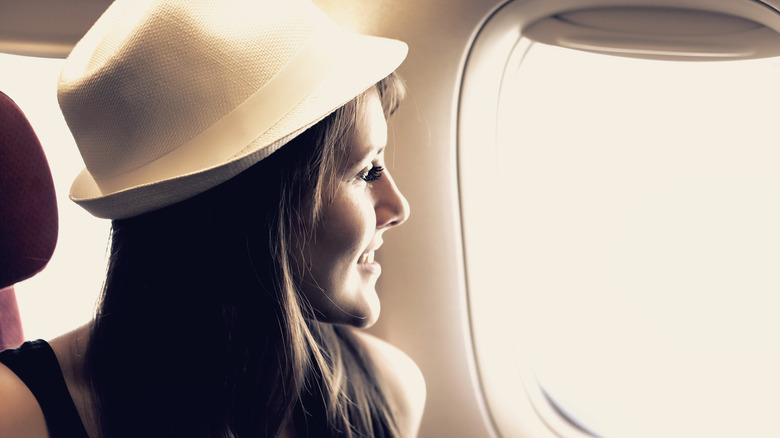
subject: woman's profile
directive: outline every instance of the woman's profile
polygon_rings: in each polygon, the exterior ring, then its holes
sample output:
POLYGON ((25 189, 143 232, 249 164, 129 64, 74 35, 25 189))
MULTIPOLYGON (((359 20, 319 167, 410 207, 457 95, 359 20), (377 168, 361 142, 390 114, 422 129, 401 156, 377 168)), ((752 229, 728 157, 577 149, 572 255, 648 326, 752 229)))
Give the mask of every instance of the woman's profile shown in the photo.
POLYGON ((307 0, 116 0, 72 51, 60 76, 59 103, 87 167, 72 185, 70 198, 94 215, 112 220, 108 269, 96 317, 86 325, 51 341, 34 341, 0 354, 0 436, 5 437, 375 437, 416 436, 425 399, 424 382, 414 362, 399 350, 359 330, 375 323, 380 306, 375 284, 382 268, 374 259, 387 231, 407 221, 410 209, 385 166, 386 120, 399 103, 405 89, 394 72, 407 54, 404 42, 343 32, 307 0))

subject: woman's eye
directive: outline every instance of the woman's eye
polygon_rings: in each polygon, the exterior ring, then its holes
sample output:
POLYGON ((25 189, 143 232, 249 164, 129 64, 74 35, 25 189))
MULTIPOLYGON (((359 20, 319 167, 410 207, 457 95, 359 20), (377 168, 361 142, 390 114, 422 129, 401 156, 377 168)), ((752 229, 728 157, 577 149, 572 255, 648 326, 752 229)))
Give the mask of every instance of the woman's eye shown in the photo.
POLYGON ((369 170, 361 175, 360 174, 360 178, 369 183, 373 182, 381 178, 384 168, 380 166, 374 166, 369 170))

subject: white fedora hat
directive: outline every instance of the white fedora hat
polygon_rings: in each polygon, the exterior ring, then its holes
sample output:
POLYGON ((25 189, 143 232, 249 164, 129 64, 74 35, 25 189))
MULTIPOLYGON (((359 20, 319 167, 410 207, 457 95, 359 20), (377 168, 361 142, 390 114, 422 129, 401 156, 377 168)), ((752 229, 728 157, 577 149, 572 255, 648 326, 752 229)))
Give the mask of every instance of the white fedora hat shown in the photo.
POLYGON ((268 156, 282 145, 394 71, 406 56, 407 46, 401 41, 355 34, 342 30, 308 0, 116 0, 71 52, 61 74, 58 87, 59 103, 86 165, 71 187, 70 198, 96 216, 115 219, 138 215, 184 200, 223 182, 268 156))

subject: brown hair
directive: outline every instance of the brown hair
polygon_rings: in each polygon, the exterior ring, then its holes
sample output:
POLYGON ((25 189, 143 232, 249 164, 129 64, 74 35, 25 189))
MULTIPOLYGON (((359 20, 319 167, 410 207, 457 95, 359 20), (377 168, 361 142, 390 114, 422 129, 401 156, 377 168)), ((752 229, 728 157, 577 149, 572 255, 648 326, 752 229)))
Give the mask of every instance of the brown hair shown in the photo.
MULTIPOLYGON (((311 308, 296 288, 294 254, 302 237, 310 236, 322 206, 329 201, 329 179, 335 176, 341 153, 349 147, 344 140, 361 109, 361 95, 253 167, 217 187, 185 201, 154 212, 113 222, 109 269, 85 356, 85 374, 91 384, 103 438, 146 436, 260 437, 278 435, 285 421, 292 421, 298 434, 322 436, 396 436, 398 432, 392 407, 372 362, 347 328, 317 322, 311 308)), ((376 85, 387 116, 395 110, 404 90, 395 73, 376 85)))

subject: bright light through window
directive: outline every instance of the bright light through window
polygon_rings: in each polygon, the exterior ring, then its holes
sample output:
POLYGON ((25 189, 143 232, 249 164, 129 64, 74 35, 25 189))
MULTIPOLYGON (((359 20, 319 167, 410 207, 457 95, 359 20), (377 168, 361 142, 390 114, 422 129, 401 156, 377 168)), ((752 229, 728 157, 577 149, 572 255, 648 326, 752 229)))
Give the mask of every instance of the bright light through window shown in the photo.
POLYGON ((510 262, 507 293, 523 297, 516 302, 524 324, 516 330, 533 330, 521 355, 530 355, 538 381, 563 410, 596 434, 607 437, 780 437, 780 317, 780 118, 780 59, 714 63, 683 63, 639 60, 591 54, 536 44, 532 46, 516 73, 513 89, 503 91, 498 130, 498 176, 490 183, 500 194, 507 239, 496 257, 510 262))
POLYGON ((26 115, 42 144, 51 168, 58 198, 60 228, 57 246, 51 261, 43 271, 30 279, 15 285, 26 339, 50 338, 74 328, 88 321, 94 312, 95 302, 101 287, 106 266, 105 257, 110 223, 91 216, 68 199, 70 184, 84 166, 74 142, 58 107, 56 96, 57 79, 64 60, 36 58, 0 54, 0 90, 13 99, 26 115))

